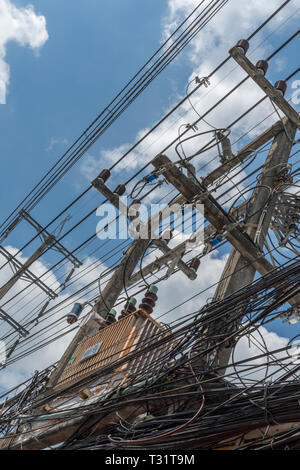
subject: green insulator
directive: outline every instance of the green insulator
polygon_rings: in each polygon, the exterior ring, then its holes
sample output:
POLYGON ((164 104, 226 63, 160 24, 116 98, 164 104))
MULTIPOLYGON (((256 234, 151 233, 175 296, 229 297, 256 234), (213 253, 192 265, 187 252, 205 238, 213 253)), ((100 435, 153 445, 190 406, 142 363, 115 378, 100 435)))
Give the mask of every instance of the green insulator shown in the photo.
POLYGON ((128 302, 128 303, 133 305, 134 307, 136 305, 137 301, 138 300, 134 297, 130 297, 129 301, 128 302))
POLYGON ((109 311, 109 315, 111 315, 115 317, 116 317, 117 313, 117 311, 113 308, 109 311))

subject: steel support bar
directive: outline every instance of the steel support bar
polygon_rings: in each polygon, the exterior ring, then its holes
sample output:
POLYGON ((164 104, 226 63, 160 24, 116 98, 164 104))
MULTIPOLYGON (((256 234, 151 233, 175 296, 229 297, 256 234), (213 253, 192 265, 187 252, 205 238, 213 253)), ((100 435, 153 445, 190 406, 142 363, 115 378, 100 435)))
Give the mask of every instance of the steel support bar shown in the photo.
POLYGON ((9 324, 24 337, 25 336, 29 334, 29 332, 21 325, 9 315, 1 308, 0 309, 0 318, 9 324))
POLYGON ((12 276, 12 278, 0 288, 0 299, 2 299, 8 292, 17 282, 26 271, 30 265, 32 265, 44 252, 48 247, 52 245, 55 239, 51 234, 37 250, 33 253, 31 257, 30 256, 26 262, 25 262, 20 270, 12 276))
POLYGON ((44 291, 49 297, 53 299, 57 297, 57 294, 51 289, 43 282, 32 272, 28 269, 24 269, 24 267, 22 263, 18 260, 16 258, 12 259, 12 255, 3 247, 0 246, 0 254, 2 254, 7 260, 8 261, 12 263, 17 270, 19 270, 23 269, 23 273, 28 279, 34 283, 44 291))
MULTIPOLYGON (((173 249, 169 248, 167 244, 164 240, 159 239, 157 240, 153 240, 153 243, 167 256, 169 256, 169 259, 174 259, 180 254, 184 252, 182 250, 181 252, 176 250, 176 254, 173 249)), ((176 264, 179 269, 191 280, 196 280, 197 276, 196 272, 189 267, 180 257, 177 261, 176 264)))
MULTIPOLYGON (((104 197, 108 200, 127 218, 127 206, 123 205, 120 200, 118 195, 112 192, 105 184, 101 178, 97 178, 92 181, 92 185, 100 192, 102 193, 104 197)), ((179 259, 177 263, 178 268, 190 279, 193 280, 197 277, 196 273, 191 269, 180 259, 179 259)), ((166 241, 159 239, 153 239, 152 242, 165 254, 169 254, 172 250, 168 247, 166 241)), ((149 218, 148 222, 149 232, 151 231, 151 222, 153 222, 155 218, 149 218)))
POLYGON ((282 95, 278 90, 276 90, 270 82, 266 79, 264 75, 260 73, 258 69, 253 65, 241 50, 237 47, 234 47, 228 51, 233 58, 245 71, 262 90, 278 107, 285 115, 287 117, 295 124, 298 129, 300 129, 300 116, 295 110, 282 95))
POLYGON ((49 237, 50 235, 53 236, 54 241, 53 248, 55 247, 68 259, 72 262, 74 266, 79 267, 82 265, 81 261, 79 260, 67 249, 52 235, 41 225, 30 215, 24 210, 23 209, 20 213, 26 221, 32 225, 38 232, 40 232, 43 237, 49 237))

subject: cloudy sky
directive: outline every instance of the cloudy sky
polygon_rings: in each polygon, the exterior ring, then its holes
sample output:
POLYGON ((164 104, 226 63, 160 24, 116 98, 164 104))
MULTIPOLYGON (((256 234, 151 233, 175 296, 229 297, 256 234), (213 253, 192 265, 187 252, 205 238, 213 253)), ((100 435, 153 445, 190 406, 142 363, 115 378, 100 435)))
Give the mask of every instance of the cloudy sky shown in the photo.
MULTIPOLYGON (((69 0, 13 0, 0 0, 0 147, 3 179, 0 189, 1 201, 1 221, 8 215, 71 144, 185 17, 200 3, 196 0, 113 0, 109 2, 69 0)), ((199 34, 175 62, 164 71, 113 126, 101 138, 31 214, 41 223, 46 224, 81 192, 100 171, 114 162, 184 96, 187 84, 196 76, 207 76, 216 65, 226 57, 228 51, 239 39, 249 36, 282 2, 278 0, 244 2, 229 0, 228 4, 199 34)), ((214 287, 204 290, 216 282, 225 264, 228 252, 220 250, 204 259, 197 281, 192 283, 178 273, 172 280, 161 284, 157 316, 162 315, 187 297, 206 290, 188 304, 188 312, 181 309, 176 310, 176 317, 198 309, 213 295, 214 287)), ((198 117, 187 102, 117 167, 112 176, 112 185, 122 182, 149 161, 177 135, 179 126, 192 122, 198 117)), ((253 62, 266 57, 298 29, 300 0, 293 0, 251 42, 249 57, 253 62)), ((70 339, 70 335, 0 372, 0 387, 4 388, 14 385, 39 369, 58 359, 70 339)), ((200 113, 208 109, 246 75, 231 60, 214 76, 208 89, 203 87, 193 96, 193 103, 200 113)), ((225 127, 263 96, 260 90, 250 81, 208 117, 213 126, 225 127)), ((74 283, 51 304, 60 303, 68 295, 94 279, 107 265, 107 247, 96 241, 89 248, 79 253, 83 265, 77 272, 74 283)), ((278 119, 269 103, 265 101, 242 122, 232 133, 233 151, 237 149, 278 119)), ((46 295, 35 290, 5 305, 5 310, 18 319, 35 315, 46 300, 46 295)), ((295 42, 272 60, 268 76, 271 82, 284 78, 297 67, 297 48, 295 42)), ((263 333, 271 349, 282 346, 292 334, 290 327, 278 321, 263 333)), ((12 253, 17 253, 35 233, 25 224, 21 224, 3 244, 12 253)), ((64 243, 71 250, 94 233, 97 220, 94 214, 85 224, 65 238, 64 243)), ((66 224, 66 231, 86 213, 101 203, 101 197, 93 192, 71 211, 72 221, 66 224)), ((58 288, 72 267, 65 263, 60 270, 50 271, 43 277, 50 287, 58 288)), ((57 254, 48 253, 33 266, 34 273, 41 275, 60 259, 57 254)), ((209 152, 198 163, 198 169, 206 164, 204 175, 218 164, 209 152)), ((17 256, 23 263, 38 246, 37 240, 17 256)), ((63 317, 68 308, 53 310, 47 325, 63 317)), ((22 280, 2 301, 2 305, 26 286, 22 280)), ((0 270, 1 283, 6 282, 11 271, 8 266, 0 270)), ((63 320, 46 334, 55 333, 63 324, 63 320)), ((290 86, 286 97, 291 98, 293 90, 290 86)), ((246 343, 242 343, 241 355, 245 354, 246 343)), ((174 319, 174 312, 163 318, 174 319)), ((207 127, 203 123, 199 128, 203 130, 207 127)))

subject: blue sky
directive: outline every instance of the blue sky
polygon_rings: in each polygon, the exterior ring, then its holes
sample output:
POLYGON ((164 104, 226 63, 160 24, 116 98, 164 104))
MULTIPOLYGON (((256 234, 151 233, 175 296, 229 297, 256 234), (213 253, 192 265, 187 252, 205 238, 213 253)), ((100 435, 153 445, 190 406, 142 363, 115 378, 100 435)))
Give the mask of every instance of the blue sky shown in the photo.
MULTIPOLYGON (((35 15, 42 15, 46 22, 46 30, 49 36, 40 47, 33 48, 13 40, 5 43, 6 53, 4 60, 10 66, 10 80, 6 92, 6 104, 0 105, 0 148, 2 172, 0 220, 4 219, 49 168, 161 44, 164 29, 192 10, 197 0, 126 0, 115 0, 108 2, 96 0, 31 0, 35 15)), ((256 0, 242 13, 238 0, 231 0, 224 10, 224 16, 217 17, 216 25, 208 26, 182 55, 155 80, 56 187, 31 214, 45 225, 89 184, 90 178, 112 162, 115 155, 135 141, 140 132, 153 125, 174 104, 184 95, 186 85, 193 73, 206 74, 221 60, 225 58, 228 50, 237 40, 250 34, 281 2, 273 0, 262 6, 260 1, 256 0)), ((290 6, 251 42, 252 61, 260 59, 269 54, 297 29, 300 1, 293 0, 290 6)), ((153 139, 133 155, 133 160, 113 174, 112 182, 122 182, 158 152, 162 145, 177 133, 178 124, 171 120, 153 139)), ((199 101, 201 109, 207 108, 234 85, 243 75, 231 61, 214 80, 206 95, 201 91, 194 99, 199 101)), ((225 126, 263 95, 251 84, 243 89, 242 99, 237 94, 219 112, 212 115, 213 122, 221 126, 225 126)), ((268 77, 272 83, 296 69, 298 50, 295 43, 288 47, 271 63, 268 77)), ((73 249, 86 238, 94 233, 97 220, 93 215, 82 228, 74 232, 64 242, 69 249, 73 249)), ((73 218, 67 229, 80 218, 83 212, 97 206, 103 198, 94 192, 70 212, 73 218)), ((19 248, 35 233, 22 222, 6 241, 11 246, 19 248)), ((272 327, 273 331, 284 336, 290 335, 296 329, 277 321, 272 327)), ((266 105, 250 116, 254 124, 273 110, 266 105)), ((179 122, 186 122, 196 118, 187 107, 177 117, 179 122)), ((218 271, 212 271, 210 281, 219 274, 223 265, 219 261, 225 253, 220 251, 215 266, 218 271)), ((51 252, 42 258, 45 267, 59 259, 51 252)), ((237 138, 251 126, 247 118, 233 136, 237 138)), ((19 8, 27 7, 28 0, 15 0, 9 3, 19 8)), ((29 256, 37 245, 38 241, 24 251, 24 257, 29 256)), ((238 149, 250 140, 248 135, 236 145, 238 149)), ((268 121, 257 128, 257 134, 268 126, 268 121)), ((290 87, 287 96, 292 96, 290 87)), ((164 308, 168 299, 163 299, 164 308)))
MULTIPOLYGON (((65 144, 58 144, 48 151, 51 139, 72 142, 114 95, 159 44, 160 38, 160 19, 166 8, 165 1, 144 2, 142 9, 138 0, 105 2, 89 0, 87 4, 77 0, 54 1, 32 1, 36 12, 46 16, 49 39, 36 55, 30 48, 20 46, 14 42, 9 43, 7 49, 7 59, 11 69, 11 81, 8 89, 7 104, 0 107, 1 137, 1 151, 4 172, 13 180, 14 190, 10 192, 11 184, 7 179, 7 186, 1 186, 1 199, 7 201, 1 210, 1 216, 12 209, 65 148, 65 144)), ((130 115, 130 126, 123 126, 107 140, 108 145, 121 143, 125 136, 133 137, 135 128, 141 121, 141 113, 138 111, 130 115)), ((155 120, 159 99, 163 100, 163 91, 158 87, 153 87, 151 97, 143 97, 143 105, 155 120)), ((15 5, 26 6, 28 1, 17 1, 15 5)))

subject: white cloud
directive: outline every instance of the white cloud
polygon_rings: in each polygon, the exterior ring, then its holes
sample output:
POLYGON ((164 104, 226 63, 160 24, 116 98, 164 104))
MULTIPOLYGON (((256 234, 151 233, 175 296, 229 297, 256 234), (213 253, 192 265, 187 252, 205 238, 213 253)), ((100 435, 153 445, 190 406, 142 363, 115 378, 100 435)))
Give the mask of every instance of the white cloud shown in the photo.
MULTIPOLYGON (((71 331, 74 325, 68 326, 65 318, 75 302, 86 302, 99 294, 98 284, 94 283, 89 289, 90 293, 83 292, 69 299, 70 296, 98 278, 100 273, 105 271, 106 267, 100 260, 94 257, 86 257, 80 267, 76 269, 67 285, 67 289, 63 291, 48 305, 47 310, 53 309, 50 313, 46 313, 37 326, 31 324, 29 329, 30 334, 23 343, 19 345, 9 360, 17 359, 0 372, 0 392, 13 387, 27 379, 37 370, 41 370, 56 362, 62 355, 76 332, 71 331), (69 333, 36 351, 32 351, 29 355, 19 359, 19 355, 51 339, 49 336, 53 335, 53 339, 60 334, 69 331, 69 333), (57 305, 65 301, 62 306, 57 305)), ((28 285, 27 281, 21 279, 0 302, 0 306, 3 306, 3 310, 23 325, 28 321, 36 317, 47 299, 47 295, 39 288, 33 285, 5 306, 2 305, 14 296, 28 285)), ((47 286, 54 290, 59 289, 72 267, 71 263, 67 263, 58 272, 51 271, 41 278, 47 286)), ((48 269, 40 258, 30 266, 30 271, 40 278, 48 269)), ((7 265, 0 270, 0 287, 12 276, 12 269, 7 265)), ((0 361, 1 359, 1 339, 13 329, 2 320, 0 320, 0 361)), ((17 255, 16 257, 22 264, 28 259, 22 254, 18 254, 18 250, 11 246, 5 246, 6 250, 12 255, 17 255)), ((17 337, 16 333, 13 338, 5 339, 7 353, 17 337)), ((0 267, 7 261, 0 254, 0 267)), ((80 317, 86 314, 91 310, 87 306, 80 317)), ((107 280, 106 276, 102 282, 103 288, 107 280)))
MULTIPOLYGON (((69 282, 70 286, 55 299, 51 301, 47 309, 51 309, 61 302, 66 300, 66 303, 42 317, 38 325, 31 324, 29 329, 30 334, 23 343, 19 345, 9 360, 16 358, 22 353, 46 341, 50 335, 57 335, 61 333, 63 328, 67 327, 65 331, 71 330, 65 319, 65 315, 69 312, 77 298, 68 300, 68 296, 83 287, 88 283, 96 279, 100 271, 93 265, 98 260, 87 257, 81 267, 77 269, 69 282)), ((0 371, 0 389, 8 389, 20 383, 31 376, 35 370, 41 370, 57 361, 62 355, 73 336, 75 332, 70 333, 23 358, 19 359, 0 371)), ((10 291, 1 299, 0 303, 4 311, 10 315, 22 325, 37 316, 48 297, 41 289, 33 285, 26 290, 8 304, 3 306, 7 300, 12 298, 23 289, 28 286, 28 282, 21 278, 10 291)), ((45 284, 53 290, 57 290, 70 270, 70 266, 66 264, 60 272, 55 273, 51 271, 41 278, 45 284)), ((40 278, 48 269, 41 259, 30 265, 30 271, 40 278)), ((7 265, 0 270, 0 286, 12 277, 12 269, 7 265)), ((13 330, 7 323, 0 320, 1 338, 13 330)), ((5 340, 7 353, 13 343, 19 336, 15 333, 5 340)), ((5 246, 6 250, 12 255, 16 255, 18 251, 15 247, 5 246)), ((23 254, 19 254, 15 257, 23 264, 27 259, 23 254)), ((0 255, 0 267, 7 261, 0 255)), ((83 294, 79 301, 88 300, 83 294)))
POLYGON ((201 264, 197 272, 197 279, 193 281, 189 280, 181 271, 172 276, 172 278, 162 282, 159 285, 159 298, 155 312, 155 318, 160 318, 161 322, 171 323, 180 318, 193 313, 201 309, 209 299, 213 296, 216 286, 214 285, 217 281, 221 274, 225 265, 227 258, 227 254, 219 258, 217 252, 214 252, 201 259, 201 264))
POLYGON ((55 138, 51 137, 50 140, 49 144, 44 151, 49 152, 55 147, 53 146, 60 145, 68 145, 69 143, 67 139, 65 138, 55 138))
POLYGON ((32 5, 22 8, 17 7, 9 0, 0 0, 0 104, 6 104, 7 85, 9 84, 10 74, 9 66, 5 60, 6 56, 6 46, 11 41, 15 41, 21 46, 27 46, 36 51, 45 44, 48 38, 48 33, 46 27, 46 21, 44 16, 36 14, 32 5))
MULTIPOLYGON (((3 310, 19 323, 24 324, 30 318, 35 318, 41 307, 47 299, 47 295, 35 286, 31 286, 21 294, 5 306, 6 301, 12 298, 23 289, 28 286, 28 282, 21 278, 0 301, 3 310)), ((30 376, 37 369, 41 369, 47 365, 47 366, 56 360, 60 345, 55 348, 49 346, 43 351, 43 355, 38 352, 9 366, 0 372, 0 388, 8 388, 14 386, 30 376)), ((40 259, 31 265, 30 271, 39 277, 48 269, 40 259)), ((54 273, 51 272, 41 279, 54 290, 60 286, 54 273)), ((0 285, 2 285, 10 279, 13 273, 9 265, 7 265, 0 270, 0 285)), ((5 337, 7 333, 13 331, 11 327, 1 319, 1 338, 5 337)), ((18 336, 15 332, 14 335, 5 340, 7 353, 18 336)), ((61 312, 55 314, 42 324, 46 326, 55 320, 59 319, 62 314, 61 312)), ((16 255, 18 251, 15 247, 9 246, 5 246, 6 250, 12 255, 16 255)), ((19 254, 15 257, 23 264, 27 259, 23 254, 19 254)), ((28 347, 36 344, 42 338, 38 337, 32 342, 28 338, 28 347)), ((53 300, 49 307, 54 305, 57 302, 63 300, 64 296, 61 296, 57 299, 53 300)), ((1 254, 0 261, 1 266, 7 261, 1 254)), ((35 333, 40 326, 32 328, 31 333, 35 333)), ((18 355, 23 348, 16 350, 14 354, 18 355)), ((45 336, 50 333, 45 332, 45 336)))

